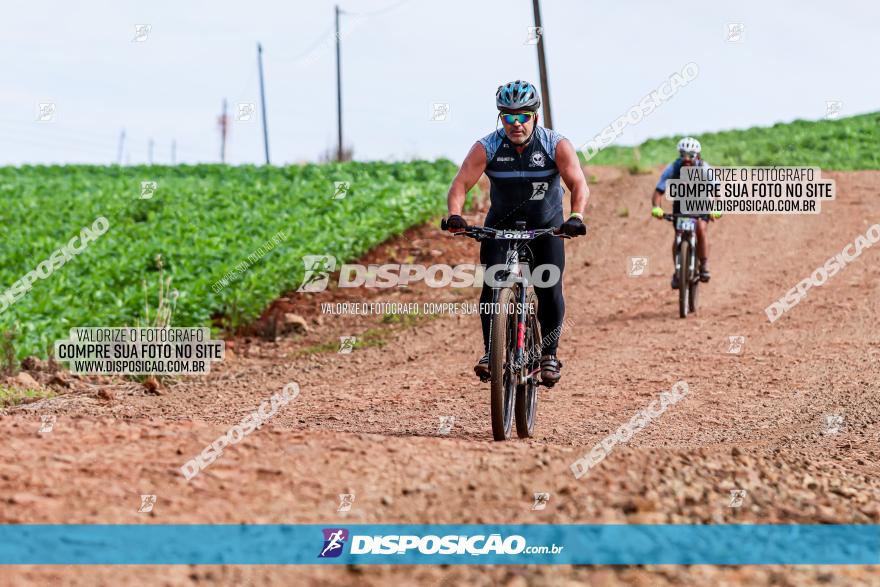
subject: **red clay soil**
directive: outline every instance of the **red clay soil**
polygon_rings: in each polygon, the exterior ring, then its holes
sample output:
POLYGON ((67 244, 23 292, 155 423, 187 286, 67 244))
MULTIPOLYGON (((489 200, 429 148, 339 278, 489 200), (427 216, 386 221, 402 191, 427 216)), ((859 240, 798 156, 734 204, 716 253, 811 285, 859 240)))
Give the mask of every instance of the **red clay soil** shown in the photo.
MULTIPOLYGON (((151 393, 138 383, 77 385, 53 398, 8 409, 0 420, 0 523, 880 523, 880 375, 877 320, 880 280, 880 250, 870 249, 772 325, 763 310, 880 219, 880 172, 831 173, 839 195, 816 216, 728 216, 711 225, 712 282, 701 287, 701 309, 685 320, 678 318, 676 293, 669 288, 671 225, 651 219, 649 197, 657 175, 630 175, 615 169, 588 169, 599 181, 591 186, 587 237, 566 242, 566 315, 575 326, 561 338, 562 381, 551 391, 542 388, 534 439, 492 442, 487 389, 470 370, 481 349, 478 318, 471 314, 400 320, 379 316, 322 315, 321 301, 476 302, 478 289, 334 289, 318 294, 288 294, 264 315, 292 312, 305 318, 309 331, 268 340, 258 335, 233 339, 229 358, 206 376, 176 380, 151 393), (301 396, 188 483, 178 467, 291 380, 300 384, 301 396), (577 481, 568 466, 679 380, 688 381, 690 393, 577 481), (647 269, 640 278, 627 275, 629 256, 649 257, 647 269), (367 340, 348 355, 336 352, 340 335, 367 340), (356 494, 351 512, 337 513, 340 492, 356 494), (152 513, 138 513, 141 493, 158 496, 152 513), (551 493, 545 510, 531 511, 534 492, 551 493), (39 433, 41 414, 58 416, 51 433, 39 433), (441 415, 456 418, 448 436, 437 433, 441 415), (730 336, 746 337, 740 353, 728 353, 730 336), (732 489, 746 490, 741 507, 730 507, 732 489)), ((830 566, 752 567, 466 567, 105 566, 101 567, 5 567, 0 575, 2 585, 506 585, 880 585, 880 567, 830 566)), ((423 225, 368 254, 363 262, 477 263, 477 244, 423 225)))

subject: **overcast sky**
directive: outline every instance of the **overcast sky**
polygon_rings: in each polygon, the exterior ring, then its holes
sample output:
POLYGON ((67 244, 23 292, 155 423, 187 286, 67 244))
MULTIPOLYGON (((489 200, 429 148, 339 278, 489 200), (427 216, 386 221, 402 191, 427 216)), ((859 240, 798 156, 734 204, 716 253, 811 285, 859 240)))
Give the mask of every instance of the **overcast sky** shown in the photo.
MULTIPOLYGON (((218 116, 225 96, 234 119, 237 103, 260 105, 255 43, 263 43, 270 149, 273 164, 315 160, 336 141, 335 54, 333 40, 333 3, 321 1, 269 2, 262 1, 18 2, 5 1, 0 19, 0 138, 0 164, 89 162, 115 163, 120 130, 126 129, 123 162, 146 163, 150 138, 155 141, 154 162, 170 163, 172 139, 177 141, 177 162, 214 162, 219 160, 218 116), (50 122, 37 121, 40 103, 54 103, 50 122), (136 24, 151 25, 145 40, 136 40, 136 24)), ((827 101, 842 101, 841 116, 880 110, 878 3, 859 1, 753 1, 691 3, 629 0, 617 2, 543 0, 542 11, 555 128, 580 146, 691 60, 699 65, 699 76, 639 124, 629 127, 617 143, 634 144, 651 137, 823 118, 827 101), (731 23, 743 24, 740 40, 731 43, 728 30, 731 23)), ((342 0, 342 61, 344 134, 357 159, 463 158, 470 145, 495 127, 494 92, 499 84, 519 77, 539 84, 536 48, 526 42, 533 17, 530 0, 501 1, 342 0), (433 103, 449 103, 448 120, 431 121, 433 103)), ((260 120, 231 122, 226 158, 232 163, 263 162, 260 120)))

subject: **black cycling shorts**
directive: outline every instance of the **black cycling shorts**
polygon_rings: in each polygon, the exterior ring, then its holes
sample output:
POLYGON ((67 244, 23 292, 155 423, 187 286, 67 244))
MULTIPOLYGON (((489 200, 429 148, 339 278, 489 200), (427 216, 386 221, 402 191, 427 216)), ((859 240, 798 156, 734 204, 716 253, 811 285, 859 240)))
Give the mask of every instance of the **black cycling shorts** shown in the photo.
MULTIPOLYGON (((538 303, 537 317, 539 322, 542 336, 545 342, 541 354, 555 354, 564 316, 565 308, 562 286, 562 274, 564 273, 565 259, 563 239, 548 233, 533 240, 527 245, 531 253, 532 261, 530 265, 531 269, 543 264, 551 264, 560 268, 560 278, 554 285, 545 287, 533 286, 538 303), (547 336, 554 332, 559 333, 555 336, 547 336)), ((481 242, 480 261, 487 269, 493 265, 504 264, 509 241, 497 240, 486 240, 481 242)), ((488 352, 492 313, 481 313, 481 320, 485 352, 488 352)), ((484 282, 480 298, 481 308, 489 308, 488 304, 493 303, 493 288, 484 282)))

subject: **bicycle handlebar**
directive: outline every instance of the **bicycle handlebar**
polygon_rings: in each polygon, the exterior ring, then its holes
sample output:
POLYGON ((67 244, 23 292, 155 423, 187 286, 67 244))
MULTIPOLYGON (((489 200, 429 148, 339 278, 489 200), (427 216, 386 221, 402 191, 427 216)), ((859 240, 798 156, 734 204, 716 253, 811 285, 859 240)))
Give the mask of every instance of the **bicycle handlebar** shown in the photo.
MULTIPOLYGON (((468 225, 460 231, 452 233, 455 236, 463 235, 478 240, 482 240, 490 238, 497 238, 499 234, 515 232, 532 232, 532 239, 545 234, 552 234, 555 236, 566 239, 572 238, 571 236, 563 234, 558 234, 559 227, 552 227, 540 229, 527 229, 523 230, 515 229, 498 229, 474 225, 468 225)), ((440 228, 444 231, 448 230, 448 224, 445 218, 441 219, 440 228)), ((509 240, 532 240, 530 239, 506 239, 509 240)), ((585 229, 582 234, 587 234, 585 229)))
MULTIPOLYGON (((702 219, 697 216, 693 216, 682 214, 664 214, 662 218, 666 220, 674 222, 675 218, 680 217, 692 217, 696 219, 702 219)), ((710 216, 705 220, 711 221, 716 220, 710 216)))

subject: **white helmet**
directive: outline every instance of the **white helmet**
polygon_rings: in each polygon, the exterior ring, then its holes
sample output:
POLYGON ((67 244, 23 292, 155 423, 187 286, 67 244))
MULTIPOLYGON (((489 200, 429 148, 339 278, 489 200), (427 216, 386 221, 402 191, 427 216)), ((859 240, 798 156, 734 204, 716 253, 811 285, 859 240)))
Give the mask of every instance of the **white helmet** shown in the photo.
POLYGON ((699 141, 692 137, 685 137, 680 140, 678 144, 678 148, 679 152, 687 151, 692 152, 699 154, 701 150, 701 146, 699 141))

